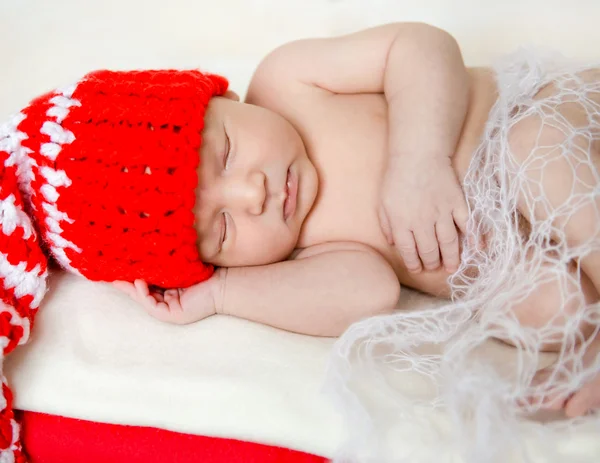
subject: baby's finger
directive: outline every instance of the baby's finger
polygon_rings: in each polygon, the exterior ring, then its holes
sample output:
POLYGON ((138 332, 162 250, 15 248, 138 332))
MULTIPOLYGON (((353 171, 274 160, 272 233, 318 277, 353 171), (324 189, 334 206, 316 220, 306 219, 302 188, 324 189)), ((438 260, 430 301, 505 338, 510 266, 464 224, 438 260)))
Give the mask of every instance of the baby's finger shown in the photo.
POLYGON ((394 240, 390 223, 385 207, 381 205, 378 212, 380 227, 389 245, 394 246, 394 240))
POLYGON ((134 285, 139 295, 144 298, 149 295, 150 292, 147 283, 143 280, 137 279, 134 281, 134 285))
POLYGON ((467 236, 467 224, 469 216, 468 208, 466 202, 459 207, 454 209, 453 214, 454 221, 456 225, 463 234, 467 236))
POLYGON ((159 302, 151 295, 148 295, 143 298, 143 300, 145 305, 150 308, 155 308, 159 302))
POLYGON ((454 222, 451 217, 437 221, 436 228, 436 234, 439 245, 443 265, 447 272, 453 273, 458 269, 459 261, 459 243, 457 230, 454 222))
POLYGON ((169 298, 170 299, 174 298, 175 297, 179 297, 180 295, 180 290, 178 289, 169 289, 164 292, 165 299, 169 298))
POLYGON ((401 256, 408 271, 412 273, 420 272, 422 269, 421 261, 417 252, 414 236, 410 230, 404 230, 400 231, 396 231, 394 240, 396 248, 397 248, 401 256))
POLYGON ((164 299, 165 303, 169 306, 170 310, 182 310, 180 302, 181 292, 177 289, 171 289, 164 292, 164 299))
POLYGON ((172 315, 166 303, 162 302, 158 303, 156 301, 151 305, 144 305, 147 313, 154 318, 164 322, 171 322, 172 315))
POLYGON ((415 233, 415 238, 417 245, 418 252, 424 267, 428 270, 436 270, 440 265, 440 254, 437 237, 436 236, 434 227, 433 227, 420 231, 419 233, 415 233))
POLYGON ((131 298, 134 299, 136 298, 137 292, 135 287, 132 283, 125 281, 115 281, 111 283, 113 287, 124 293, 131 298))

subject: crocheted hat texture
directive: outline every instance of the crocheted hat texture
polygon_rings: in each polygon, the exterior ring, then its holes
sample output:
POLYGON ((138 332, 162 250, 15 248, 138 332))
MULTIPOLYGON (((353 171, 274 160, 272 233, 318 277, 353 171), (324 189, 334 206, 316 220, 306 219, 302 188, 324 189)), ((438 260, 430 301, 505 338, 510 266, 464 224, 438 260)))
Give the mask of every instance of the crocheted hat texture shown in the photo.
MULTIPOLYGON (((116 72, 103 70, 91 73, 71 87, 48 93, 34 100, 6 124, 0 126, 0 324, 1 369, 4 357, 18 345, 27 342, 36 311, 46 291, 48 257, 61 267, 95 281, 144 279, 150 284, 167 288, 186 287, 210 278, 213 268, 201 262, 197 245, 194 210, 205 110, 211 98, 225 93, 228 83, 224 78, 194 70, 186 71, 169 70, 116 72)), ((25 461, 19 438, 19 427, 13 416, 11 392, 2 374, 2 395, 0 402, 0 461, 25 461)))

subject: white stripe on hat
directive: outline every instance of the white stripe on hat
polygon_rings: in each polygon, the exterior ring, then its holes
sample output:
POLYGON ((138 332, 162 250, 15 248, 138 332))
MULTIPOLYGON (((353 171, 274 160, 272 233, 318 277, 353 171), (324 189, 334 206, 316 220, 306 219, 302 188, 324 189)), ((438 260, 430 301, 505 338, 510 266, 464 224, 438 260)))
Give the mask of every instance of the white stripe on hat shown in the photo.
POLYGON ((16 297, 21 298, 27 296, 32 296, 33 300, 31 307, 37 309, 46 291, 46 281, 47 271, 41 272, 41 268, 39 264, 29 271, 26 270, 28 262, 20 262, 16 265, 9 262, 7 254, 0 253, 0 276, 4 281, 4 287, 13 289, 16 297))
POLYGON ((29 216, 20 208, 15 205, 16 199, 15 195, 11 193, 4 200, 0 200, 0 224, 3 234, 7 235, 11 235, 18 226, 23 228, 24 231, 23 236, 26 240, 31 236, 33 232, 29 216))
MULTIPOLYGON (((82 251, 78 246, 62 237, 63 229, 60 224, 62 222, 73 223, 66 213, 58 210, 56 203, 60 195, 56 189, 60 187, 67 188, 73 183, 64 170, 57 170, 45 165, 39 170, 46 183, 39 188, 44 200, 42 207, 47 216, 45 222, 48 228, 45 233, 45 239, 50 245, 50 252, 62 267, 76 274, 81 274, 71 266, 71 262, 65 253, 65 249, 72 249, 78 252, 82 251)), ((70 98, 76 87, 72 86, 62 91, 57 91, 55 96, 49 100, 54 105, 47 110, 46 115, 55 120, 48 120, 43 123, 40 133, 50 136, 51 142, 42 144, 40 151, 42 155, 53 161, 57 158, 64 144, 71 144, 75 139, 75 135, 60 125, 69 114, 69 109, 74 106, 81 106, 81 101, 70 98)))
POLYGON ((8 122, 0 125, 0 150, 9 153, 9 156, 5 163, 5 166, 17 166, 17 176, 19 188, 29 196, 32 194, 31 183, 35 177, 32 168, 35 163, 28 155, 31 151, 30 149, 22 146, 21 142, 29 137, 26 134, 18 130, 18 125, 27 117, 22 113, 18 113, 12 116, 8 122))

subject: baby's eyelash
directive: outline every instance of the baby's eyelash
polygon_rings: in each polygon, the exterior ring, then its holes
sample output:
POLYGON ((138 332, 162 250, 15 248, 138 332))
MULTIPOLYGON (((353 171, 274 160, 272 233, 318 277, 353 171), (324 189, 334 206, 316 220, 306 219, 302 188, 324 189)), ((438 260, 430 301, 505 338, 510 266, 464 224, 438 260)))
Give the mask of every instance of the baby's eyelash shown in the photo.
POLYGON ((222 218, 223 223, 222 230, 220 245, 220 248, 223 248, 222 247, 225 242, 227 238, 227 219, 225 213, 222 214, 223 220, 222 218))
POLYGON ((223 158, 223 166, 225 170, 227 170, 230 158, 231 145, 229 136, 228 135, 226 131, 225 130, 226 144, 226 145, 223 158))

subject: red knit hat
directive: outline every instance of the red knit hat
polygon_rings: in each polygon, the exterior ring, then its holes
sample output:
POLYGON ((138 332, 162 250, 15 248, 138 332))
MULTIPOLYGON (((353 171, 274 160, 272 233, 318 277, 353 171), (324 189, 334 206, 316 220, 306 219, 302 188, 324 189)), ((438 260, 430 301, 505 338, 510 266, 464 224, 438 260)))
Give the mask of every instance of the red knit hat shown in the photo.
MULTIPOLYGON (((214 270, 201 262, 197 245, 194 210, 200 149, 205 110, 211 97, 225 94, 228 84, 224 78, 196 71, 101 71, 90 73, 73 86, 41 96, 0 128, 0 296, 0 344, 2 358, 16 346, 27 341, 35 313, 46 291, 47 258, 52 257, 61 267, 90 279, 106 281, 144 279, 150 284, 167 288, 186 287, 209 278, 214 270)), ((13 417, 11 393, 2 375, 2 396, 0 400, 0 461, 25 461, 20 447, 18 426, 13 417)))

